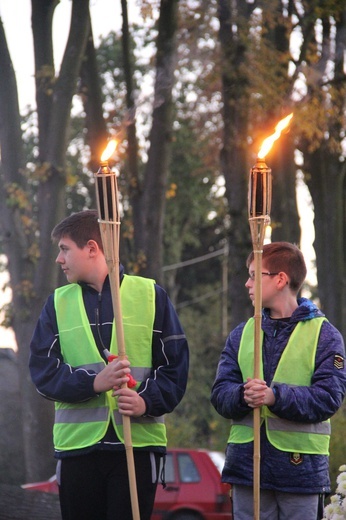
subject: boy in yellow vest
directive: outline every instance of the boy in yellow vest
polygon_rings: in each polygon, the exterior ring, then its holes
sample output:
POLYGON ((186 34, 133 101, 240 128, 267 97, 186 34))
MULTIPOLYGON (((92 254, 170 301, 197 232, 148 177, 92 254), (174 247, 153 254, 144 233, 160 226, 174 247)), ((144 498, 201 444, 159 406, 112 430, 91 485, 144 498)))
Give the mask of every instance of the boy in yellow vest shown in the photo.
MULTIPOLYGON (((230 333, 220 359, 211 397, 212 403, 220 415, 231 420, 231 428, 222 476, 223 481, 232 484, 233 515, 235 520, 252 520, 254 516, 253 506, 253 408, 261 407, 260 454, 260 518, 264 520, 315 520, 323 517, 323 495, 330 492, 329 461, 330 418, 341 406, 346 390, 345 349, 341 334, 325 317, 312 301, 297 297, 306 276, 306 268, 302 252, 294 245, 284 241, 264 245, 262 267, 262 336, 261 379, 253 379, 254 359, 254 318, 241 324, 230 333)), ((247 261, 249 277, 246 283, 250 298, 254 301, 255 281, 254 256, 251 252, 247 261)))
POLYGON ((52 230, 52 240, 58 243, 59 253, 56 260, 65 274, 69 284, 59 288, 49 297, 40 315, 31 343, 30 368, 32 379, 41 395, 55 402, 55 422, 53 431, 62 520, 104 520, 111 519, 132 520, 132 514, 122 422, 122 415, 130 416, 140 516, 141 520, 150 520, 157 486, 160 460, 166 451, 166 433, 163 416, 173 410, 181 400, 186 389, 189 357, 187 341, 175 311, 165 291, 152 280, 124 274, 124 268, 120 267, 120 293, 127 359, 121 361, 115 358, 117 350, 111 291, 96 211, 90 210, 73 214, 62 221, 52 230), (136 386, 130 388, 131 380, 136 386))

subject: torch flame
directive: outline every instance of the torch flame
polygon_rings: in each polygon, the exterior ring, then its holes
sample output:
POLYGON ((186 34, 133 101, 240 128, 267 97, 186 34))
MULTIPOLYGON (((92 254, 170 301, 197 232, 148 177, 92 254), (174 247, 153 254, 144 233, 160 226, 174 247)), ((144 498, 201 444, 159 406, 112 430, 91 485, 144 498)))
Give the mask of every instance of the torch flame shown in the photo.
POLYGON ((102 154, 101 157, 101 161, 104 162, 108 160, 112 155, 114 152, 116 148, 117 141, 114 139, 113 139, 109 141, 106 148, 102 154))
POLYGON ((293 116, 293 112, 283 119, 279 121, 280 122, 276 125, 274 134, 268 137, 263 141, 262 145, 258 154, 258 158, 260 159, 264 159, 267 154, 271 149, 273 144, 280 136, 282 132, 289 124, 293 116))

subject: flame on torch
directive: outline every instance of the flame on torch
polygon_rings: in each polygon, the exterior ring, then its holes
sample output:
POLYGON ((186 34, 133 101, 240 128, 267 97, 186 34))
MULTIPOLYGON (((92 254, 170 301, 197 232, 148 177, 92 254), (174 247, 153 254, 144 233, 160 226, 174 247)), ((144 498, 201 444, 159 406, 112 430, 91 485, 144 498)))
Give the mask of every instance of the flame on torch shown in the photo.
POLYGON ((109 141, 106 147, 101 156, 101 162, 106 162, 113 154, 116 148, 117 142, 115 139, 113 139, 109 141))
POLYGON ((108 160, 112 155, 116 149, 117 141, 113 139, 108 142, 108 143, 104 151, 101 156, 101 162, 100 167, 96 175, 96 190, 98 211, 100 220, 106 222, 119 222, 119 216, 118 190, 116 177, 116 173, 109 168, 108 164, 108 160))
POLYGON ((264 217, 268 226, 270 221, 271 195, 272 187, 271 170, 266 164, 265 157, 272 147, 274 142, 279 138, 283 130, 287 128, 293 116, 293 112, 278 122, 275 128, 275 132, 264 140, 257 157, 256 163, 250 171, 250 175, 248 199, 249 217, 252 218, 264 217))
POLYGON ((264 159, 269 151, 271 150, 273 144, 280 136, 283 130, 288 127, 289 124, 293 116, 293 112, 281 120, 279 122, 276 126, 275 131, 272 135, 268 137, 263 141, 262 145, 258 154, 258 158, 260 159, 264 159))

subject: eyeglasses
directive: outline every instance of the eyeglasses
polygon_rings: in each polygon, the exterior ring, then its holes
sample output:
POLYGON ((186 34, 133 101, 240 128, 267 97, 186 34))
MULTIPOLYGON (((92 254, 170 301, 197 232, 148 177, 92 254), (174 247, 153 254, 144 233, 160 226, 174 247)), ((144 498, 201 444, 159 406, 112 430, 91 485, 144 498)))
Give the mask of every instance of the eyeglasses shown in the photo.
MULTIPOLYGON (((278 275, 280 273, 278 272, 273 273, 271 272, 262 272, 261 275, 272 276, 278 275)), ((255 272, 250 272, 249 274, 249 278, 253 281, 255 280, 255 272)))

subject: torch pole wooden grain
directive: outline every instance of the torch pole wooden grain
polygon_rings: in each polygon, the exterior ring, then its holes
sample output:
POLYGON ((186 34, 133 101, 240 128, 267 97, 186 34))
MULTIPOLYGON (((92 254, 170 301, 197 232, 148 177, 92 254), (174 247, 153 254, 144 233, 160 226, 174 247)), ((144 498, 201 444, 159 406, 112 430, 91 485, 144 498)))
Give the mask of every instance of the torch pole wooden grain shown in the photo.
MULTIPOLYGON (((278 139, 283 129, 287 127, 294 113, 292 113, 277 124, 275 128, 275 133, 266 139, 263 143, 258 155, 255 166, 250 171, 248 202, 248 210, 254 257, 255 282, 254 305, 255 309, 254 314, 254 378, 257 379, 261 377, 261 361, 262 351, 261 333, 262 311, 262 262, 264 238, 266 228, 270 223, 270 214, 272 194, 272 186, 271 169, 265 164, 265 155, 271 148, 274 141, 278 139)), ((260 520, 260 440, 261 408, 255 408, 253 412, 254 443, 253 468, 254 520, 260 520)))
MULTIPOLYGON (((261 349, 261 333, 262 311, 262 258, 265 230, 268 223, 268 217, 264 216, 249 218, 253 246, 255 279, 254 306, 254 378, 260 378, 261 349)), ((254 514, 254 520, 260 520, 260 436, 261 408, 257 407, 253 411, 254 446, 253 461, 253 492, 254 514)))
MULTIPOLYGON (((115 322, 118 353, 119 359, 126 359, 126 354, 120 294, 120 260, 119 255, 120 221, 118 196, 116 174, 104 166, 99 170, 99 174, 96 178, 97 193, 100 229, 104 252, 109 274, 113 309, 115 322)), ((131 421, 129 416, 122 415, 124 442, 126 454, 132 513, 133 520, 140 520, 137 488, 131 429, 131 421)), ((126 382, 123 387, 127 386, 126 382)))
MULTIPOLYGON (((250 171, 248 202, 249 224, 250 226, 254 258, 254 272, 255 276, 254 293, 254 362, 253 377, 257 379, 261 378, 261 363, 262 349, 261 334, 262 312, 262 265, 263 247, 266 228, 270 223, 270 213, 272 190, 271 170, 266 164, 264 158, 257 157, 256 164, 250 171)), ((260 437, 261 415, 261 408, 257 407, 253 411, 254 450, 253 455, 253 492, 254 520, 260 520, 260 437)))
MULTIPOLYGON (((255 289, 254 336, 254 378, 259 378, 260 374, 261 342, 261 330, 262 308, 262 286, 261 282, 262 262, 262 251, 254 251, 255 271, 255 289)), ((254 442, 253 467, 254 476, 253 477, 254 503, 254 520, 260 520, 260 419, 261 408, 258 407, 253 410, 254 442)))

